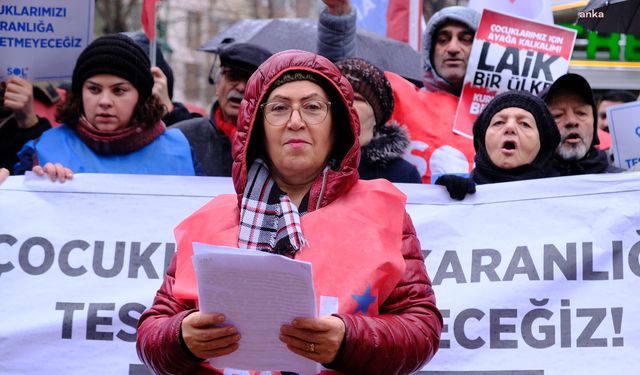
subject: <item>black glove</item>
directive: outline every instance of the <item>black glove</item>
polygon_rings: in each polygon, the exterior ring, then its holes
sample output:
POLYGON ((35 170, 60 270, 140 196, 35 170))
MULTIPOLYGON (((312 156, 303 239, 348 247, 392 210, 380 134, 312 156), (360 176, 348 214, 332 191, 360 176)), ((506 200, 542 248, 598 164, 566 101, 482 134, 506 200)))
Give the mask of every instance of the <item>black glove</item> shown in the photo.
POLYGON ((451 198, 458 200, 463 200, 467 194, 474 194, 476 190, 476 184, 471 178, 454 175, 442 175, 436 180, 435 184, 438 185, 445 186, 451 198))

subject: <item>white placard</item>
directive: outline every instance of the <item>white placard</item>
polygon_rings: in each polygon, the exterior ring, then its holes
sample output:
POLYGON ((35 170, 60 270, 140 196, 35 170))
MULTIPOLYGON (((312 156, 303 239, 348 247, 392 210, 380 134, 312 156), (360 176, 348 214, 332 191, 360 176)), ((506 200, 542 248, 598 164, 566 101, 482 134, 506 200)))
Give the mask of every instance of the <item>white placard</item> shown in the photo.
POLYGON ((19 76, 30 81, 70 80, 77 57, 93 38, 94 0, 3 0, 0 6, 0 72, 0 82, 11 76, 19 76))
POLYGON ((609 128, 612 139, 612 152, 614 156, 614 162, 617 167, 624 169, 630 169, 636 164, 640 163, 640 102, 639 101, 617 105, 613 105, 607 108, 607 116, 609 128))

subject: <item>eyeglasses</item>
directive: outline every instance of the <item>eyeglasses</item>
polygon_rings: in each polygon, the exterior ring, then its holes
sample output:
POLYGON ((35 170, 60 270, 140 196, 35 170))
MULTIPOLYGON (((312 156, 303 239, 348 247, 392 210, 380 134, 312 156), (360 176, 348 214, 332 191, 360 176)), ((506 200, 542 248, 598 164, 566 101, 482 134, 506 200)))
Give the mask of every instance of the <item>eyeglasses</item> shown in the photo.
POLYGON ((284 102, 270 102, 260 105, 260 107, 263 111, 264 118, 267 123, 273 126, 281 126, 287 123, 290 119, 294 110, 297 110, 304 122, 309 125, 317 125, 324 121, 327 116, 331 103, 327 101, 311 100, 303 103, 296 107, 284 102))

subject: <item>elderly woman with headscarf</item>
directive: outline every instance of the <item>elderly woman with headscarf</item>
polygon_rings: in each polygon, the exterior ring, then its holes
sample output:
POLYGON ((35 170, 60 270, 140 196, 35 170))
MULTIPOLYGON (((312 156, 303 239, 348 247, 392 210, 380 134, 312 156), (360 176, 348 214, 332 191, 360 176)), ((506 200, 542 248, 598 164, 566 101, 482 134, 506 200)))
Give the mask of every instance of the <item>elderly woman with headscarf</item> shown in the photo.
POLYGON ((361 158, 358 170, 361 179, 368 180, 378 178, 384 178, 392 182, 411 183, 422 183, 421 178, 416 167, 402 158, 410 143, 406 129, 395 122, 387 123, 393 111, 394 99, 390 83, 381 70, 365 60, 358 58, 348 58, 337 62, 336 65, 352 86, 354 91, 354 103, 360 122, 360 133, 359 140, 361 148, 361 158))
POLYGON ((509 91, 498 95, 489 102, 474 123, 473 130, 475 155, 475 166, 470 179, 452 175, 444 175, 435 183, 446 186, 452 198, 461 200, 469 193, 475 192, 475 184, 482 184, 523 180, 550 177, 559 175, 552 164, 555 151, 560 141, 560 135, 553 119, 543 100, 525 91, 509 91))
POLYGON ((442 323, 415 231, 405 208, 405 196, 386 180, 359 181, 357 169, 361 151, 357 141, 359 128, 351 86, 330 61, 318 55, 301 51, 285 51, 270 57, 249 79, 240 111, 237 134, 234 144, 233 180, 237 195, 220 195, 182 222, 176 229, 178 249, 153 304, 139 319, 137 349, 143 362, 156 373, 199 373, 222 374, 224 370, 211 368, 206 360, 234 352, 242 343, 241 333, 235 327, 224 324, 225 316, 201 313, 197 307, 198 297, 190 260, 193 242, 257 249, 311 262, 314 288, 320 305, 320 296, 335 296, 337 303, 332 314, 316 318, 300 317, 273 333, 294 353, 322 364, 327 369, 322 373, 377 374, 408 374, 421 368, 437 351, 442 323), (370 296, 365 300, 355 298, 363 295, 370 296))

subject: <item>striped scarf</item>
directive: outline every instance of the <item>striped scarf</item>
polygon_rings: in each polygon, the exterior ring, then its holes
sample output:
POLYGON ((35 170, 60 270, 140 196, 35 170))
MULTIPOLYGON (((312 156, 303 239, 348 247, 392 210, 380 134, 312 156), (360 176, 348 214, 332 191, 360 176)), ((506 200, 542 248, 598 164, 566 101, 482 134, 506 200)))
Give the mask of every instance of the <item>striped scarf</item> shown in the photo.
POLYGON ((247 183, 242 200, 240 216, 240 230, 238 242, 238 247, 244 247, 293 257, 305 244, 300 222, 300 216, 297 207, 290 199, 275 183, 265 162, 258 157, 252 164, 247 177, 247 183))

